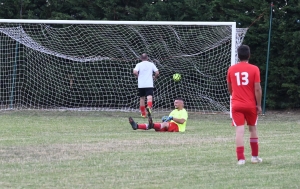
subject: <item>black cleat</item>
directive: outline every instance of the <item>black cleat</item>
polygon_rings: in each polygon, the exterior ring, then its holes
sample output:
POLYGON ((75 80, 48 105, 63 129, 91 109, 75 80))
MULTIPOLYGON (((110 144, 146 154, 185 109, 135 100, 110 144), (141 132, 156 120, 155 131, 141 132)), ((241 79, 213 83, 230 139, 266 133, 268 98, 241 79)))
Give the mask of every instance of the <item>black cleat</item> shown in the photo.
POLYGON ((134 121, 132 117, 129 117, 129 122, 131 125, 133 130, 136 130, 138 128, 138 124, 135 122, 134 121))
POLYGON ((151 116, 148 116, 148 129, 152 129, 154 126, 153 121, 151 116))
POLYGON ((150 117, 151 117, 151 112, 152 114, 151 108, 147 107, 146 109, 147 111, 147 116, 150 117))

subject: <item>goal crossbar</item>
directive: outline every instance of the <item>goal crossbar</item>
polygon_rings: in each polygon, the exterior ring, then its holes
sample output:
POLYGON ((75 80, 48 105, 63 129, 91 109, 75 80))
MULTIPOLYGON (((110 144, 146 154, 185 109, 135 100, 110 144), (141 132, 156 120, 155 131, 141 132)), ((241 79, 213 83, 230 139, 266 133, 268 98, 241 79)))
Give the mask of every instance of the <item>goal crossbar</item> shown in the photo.
POLYGON ((119 25, 206 25, 210 26, 223 25, 236 25, 236 22, 188 22, 168 21, 114 21, 100 20, 102 21, 94 20, 49 20, 29 19, 0 19, 0 23, 22 23, 43 24, 98 24, 119 25))

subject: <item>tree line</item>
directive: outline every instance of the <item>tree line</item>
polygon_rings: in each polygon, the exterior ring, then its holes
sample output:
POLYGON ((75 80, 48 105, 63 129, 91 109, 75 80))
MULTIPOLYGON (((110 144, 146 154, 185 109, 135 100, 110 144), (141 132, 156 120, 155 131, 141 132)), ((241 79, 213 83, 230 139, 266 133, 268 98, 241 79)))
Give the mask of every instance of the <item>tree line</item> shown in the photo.
POLYGON ((243 42, 251 47, 251 57, 250 62, 260 67, 262 86, 264 88, 266 72, 266 61, 270 14, 271 9, 273 14, 272 23, 269 69, 268 74, 266 104, 268 109, 287 109, 300 108, 300 13, 300 0, 265 1, 257 0, 0 0, 0 19, 39 19, 74 20, 115 20, 138 21, 235 21, 238 27, 243 28, 250 27, 243 42))

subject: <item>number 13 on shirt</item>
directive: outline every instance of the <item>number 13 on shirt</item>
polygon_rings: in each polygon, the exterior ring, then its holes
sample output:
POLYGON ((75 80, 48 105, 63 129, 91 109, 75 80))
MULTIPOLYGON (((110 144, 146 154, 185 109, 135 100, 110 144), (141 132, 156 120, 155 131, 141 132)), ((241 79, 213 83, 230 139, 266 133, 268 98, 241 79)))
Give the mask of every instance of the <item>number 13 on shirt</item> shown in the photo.
POLYGON ((249 82, 248 76, 249 76, 248 72, 236 72, 235 75, 237 83, 238 86, 243 85, 247 85, 249 82))

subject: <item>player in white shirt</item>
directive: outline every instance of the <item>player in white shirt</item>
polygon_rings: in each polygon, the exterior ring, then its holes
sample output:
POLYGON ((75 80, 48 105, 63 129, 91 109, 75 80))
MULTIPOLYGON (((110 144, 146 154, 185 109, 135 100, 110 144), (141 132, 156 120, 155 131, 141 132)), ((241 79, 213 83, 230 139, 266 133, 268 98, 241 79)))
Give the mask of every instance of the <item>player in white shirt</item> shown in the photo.
POLYGON ((145 53, 143 53, 140 58, 141 58, 142 62, 138 63, 133 70, 133 74, 138 78, 138 88, 140 99, 140 108, 142 117, 147 117, 146 114, 146 108, 148 112, 148 116, 152 115, 151 114, 151 109, 153 105, 153 90, 154 86, 153 81, 158 77, 159 73, 158 69, 157 68, 153 63, 148 61, 148 55, 145 53), (147 107, 145 107, 145 97, 147 97, 147 107), (155 75, 153 77, 153 73, 154 71, 155 75))

